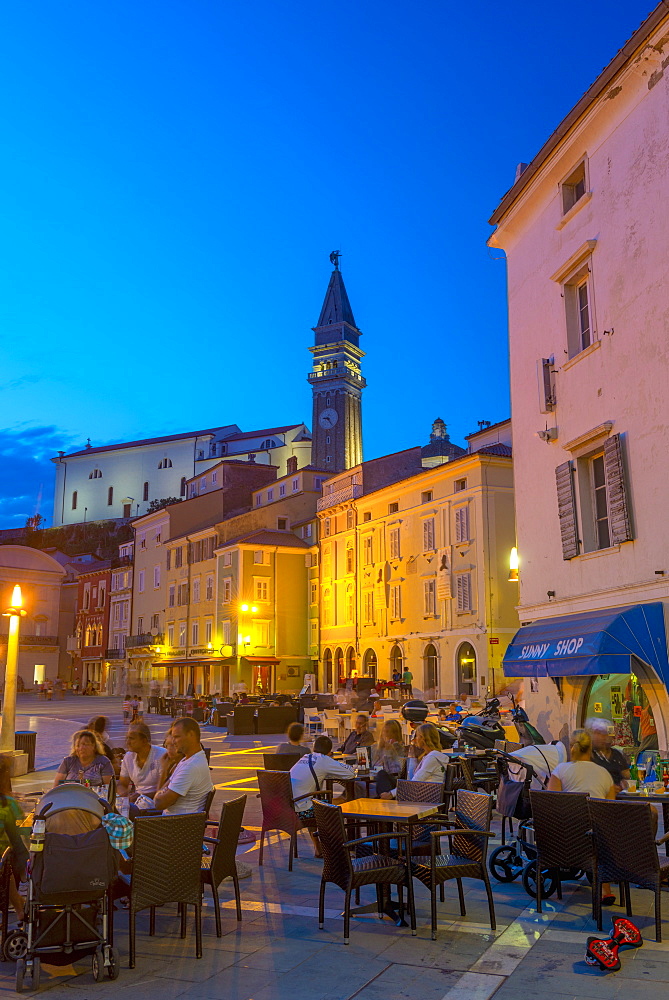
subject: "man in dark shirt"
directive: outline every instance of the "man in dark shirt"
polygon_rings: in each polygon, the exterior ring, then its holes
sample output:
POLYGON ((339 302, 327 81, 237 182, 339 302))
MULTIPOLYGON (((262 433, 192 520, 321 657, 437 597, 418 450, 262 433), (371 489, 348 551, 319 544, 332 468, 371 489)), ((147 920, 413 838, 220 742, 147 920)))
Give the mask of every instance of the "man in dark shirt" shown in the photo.
POLYGON ((614 727, 608 720, 593 718, 587 720, 585 727, 591 735, 592 745, 592 761, 605 768, 610 774, 614 784, 618 789, 622 788, 622 781, 630 777, 629 762, 621 751, 613 747, 613 739, 614 727))
POLYGON ((363 747, 372 746, 375 742, 374 737, 368 727, 368 717, 362 714, 357 716, 355 724, 355 728, 348 736, 342 745, 340 746, 339 751, 346 754, 354 754, 359 747, 363 747))

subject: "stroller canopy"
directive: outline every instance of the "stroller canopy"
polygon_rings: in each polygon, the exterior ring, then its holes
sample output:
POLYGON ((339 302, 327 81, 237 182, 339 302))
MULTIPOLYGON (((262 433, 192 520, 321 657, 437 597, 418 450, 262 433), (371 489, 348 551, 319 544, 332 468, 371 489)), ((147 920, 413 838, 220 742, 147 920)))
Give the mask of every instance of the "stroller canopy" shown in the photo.
POLYGON ((73 783, 64 783, 49 790, 38 803, 35 810, 35 815, 45 817, 53 815, 64 810, 76 809, 91 813, 101 819, 107 811, 106 805, 95 792, 81 784, 73 783))

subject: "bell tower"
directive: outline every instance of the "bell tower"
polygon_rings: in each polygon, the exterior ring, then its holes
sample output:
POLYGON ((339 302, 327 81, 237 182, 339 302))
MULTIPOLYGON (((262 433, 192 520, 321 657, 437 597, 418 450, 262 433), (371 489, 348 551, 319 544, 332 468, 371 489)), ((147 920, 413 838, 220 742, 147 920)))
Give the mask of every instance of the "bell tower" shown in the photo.
POLYGON ((329 258, 334 265, 317 325, 313 328, 316 343, 310 348, 313 358, 312 369, 308 376, 313 395, 312 442, 312 465, 335 474, 362 463, 362 435, 361 396, 366 383, 361 373, 360 362, 365 353, 358 347, 361 331, 357 329, 339 266, 339 251, 334 251, 329 258))

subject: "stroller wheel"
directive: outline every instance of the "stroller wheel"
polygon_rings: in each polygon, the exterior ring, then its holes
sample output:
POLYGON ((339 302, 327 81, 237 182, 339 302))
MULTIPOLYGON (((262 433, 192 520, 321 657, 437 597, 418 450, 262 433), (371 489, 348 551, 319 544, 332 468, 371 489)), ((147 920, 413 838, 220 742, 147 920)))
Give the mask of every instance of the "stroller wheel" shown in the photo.
POLYGON ((114 980, 118 978, 120 967, 120 957, 118 949, 114 947, 108 947, 108 964, 106 969, 108 978, 114 980))
MULTIPOLYGON (((536 859, 528 863, 523 870, 522 877, 523 886, 528 895, 534 898, 537 896, 537 870, 536 859)), ((557 888, 557 880, 553 869, 542 868, 541 876, 542 878, 542 887, 541 891, 542 899, 546 899, 553 895, 557 888)))
POLYGON ((39 957, 34 957, 32 961, 32 966, 31 989, 32 991, 39 989, 41 977, 41 963, 39 957))
POLYGON ((20 994, 23 990, 25 970, 26 968, 26 963, 24 957, 17 960, 16 969, 15 991, 20 994))
POLYGON ((518 854, 515 847, 511 845, 503 845, 491 852, 488 862, 490 872, 497 881, 502 882, 512 882, 517 878, 522 869, 522 860, 518 854))
POLYGON ((3 956, 6 961, 16 961, 26 956, 28 940, 24 930, 16 929, 8 934, 3 945, 3 956))
POLYGON ((92 971, 95 982, 101 982, 104 977, 104 954, 103 949, 99 947, 95 951, 92 957, 92 971))

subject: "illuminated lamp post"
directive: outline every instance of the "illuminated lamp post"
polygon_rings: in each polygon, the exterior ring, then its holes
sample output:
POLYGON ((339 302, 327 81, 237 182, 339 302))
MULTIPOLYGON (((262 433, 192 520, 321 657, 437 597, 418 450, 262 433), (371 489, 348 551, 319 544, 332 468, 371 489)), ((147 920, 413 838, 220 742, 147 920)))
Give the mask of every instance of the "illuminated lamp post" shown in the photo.
POLYGON ((517 548, 513 547, 510 552, 509 565, 509 571, 508 582, 519 582, 519 561, 517 548))
POLYGON ((16 585, 13 590, 10 608, 2 613, 4 617, 9 617, 9 625, 2 711, 2 720, 0 732, 0 753, 9 754, 14 754, 15 748, 15 718, 17 683, 19 642, 19 631, 20 619, 26 615, 26 611, 22 609, 23 600, 20 586, 16 585))

